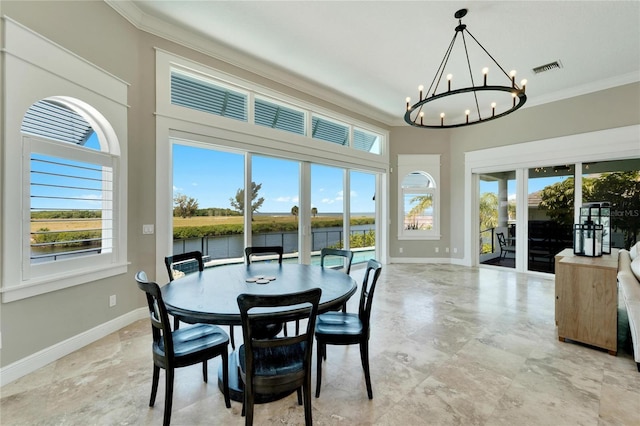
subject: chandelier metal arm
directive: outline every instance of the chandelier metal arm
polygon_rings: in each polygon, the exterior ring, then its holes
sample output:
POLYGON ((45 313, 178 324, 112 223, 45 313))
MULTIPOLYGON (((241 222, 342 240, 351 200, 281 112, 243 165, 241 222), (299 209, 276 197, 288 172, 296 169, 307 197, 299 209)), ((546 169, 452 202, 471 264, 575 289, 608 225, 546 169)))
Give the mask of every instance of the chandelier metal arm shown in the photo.
POLYGON ((415 127, 440 129, 445 128, 452 128, 465 126, 493 120, 507 115, 515 111, 523 106, 527 98, 525 93, 521 90, 515 93, 518 101, 512 108, 502 113, 486 118, 468 122, 455 124, 426 125, 417 123, 417 117, 413 121, 410 115, 416 108, 420 108, 425 104, 446 97, 463 93, 483 91, 491 92, 492 91, 499 91, 513 93, 513 89, 506 86, 486 86, 469 87, 453 90, 425 98, 406 111, 404 118, 407 123, 415 127))
MULTIPOLYGON (((466 31, 473 39, 478 45, 487 55, 494 62, 507 78, 510 78, 510 76, 496 60, 484 47, 474 36, 472 36, 474 35, 467 30, 466 31)), ((514 83, 514 88, 519 89, 519 88, 515 82, 514 83)))
MULTIPOLYGON (((464 33, 466 26, 459 31, 462 33, 462 37, 468 68, 471 82, 471 86, 474 88, 475 84, 469 58, 467 45, 466 40, 464 33)), ((473 93, 476 106, 477 116, 478 114, 478 120, 482 120, 481 119, 480 109, 476 90, 473 93)), ((462 27, 461 23, 458 28, 462 27)), ((458 31, 456 28, 456 35, 458 31)))

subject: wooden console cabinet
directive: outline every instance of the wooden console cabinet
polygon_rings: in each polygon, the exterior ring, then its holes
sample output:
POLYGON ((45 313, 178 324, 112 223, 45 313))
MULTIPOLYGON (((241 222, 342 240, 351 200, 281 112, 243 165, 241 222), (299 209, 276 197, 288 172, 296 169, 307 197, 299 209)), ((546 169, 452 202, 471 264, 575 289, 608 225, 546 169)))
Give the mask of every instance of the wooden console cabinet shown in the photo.
POLYGON ((612 249, 612 254, 599 257, 574 256, 572 249, 566 249, 555 256, 555 314, 559 341, 572 340, 608 350, 609 354, 616 356, 617 350, 617 311, 618 299, 617 282, 618 250, 612 249))

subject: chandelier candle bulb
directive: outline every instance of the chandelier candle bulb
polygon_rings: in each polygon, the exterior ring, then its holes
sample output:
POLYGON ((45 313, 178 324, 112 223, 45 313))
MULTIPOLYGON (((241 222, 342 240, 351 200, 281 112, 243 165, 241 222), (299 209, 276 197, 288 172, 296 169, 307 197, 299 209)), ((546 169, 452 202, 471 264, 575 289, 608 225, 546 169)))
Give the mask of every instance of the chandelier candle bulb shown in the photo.
POLYGON ((514 70, 513 69, 510 73, 512 85, 512 87, 516 88, 515 87, 515 81, 516 71, 514 70))
POLYGON ((487 84, 487 80, 488 70, 490 70, 486 67, 482 69, 484 84, 485 87, 487 84))
POLYGON ((421 85, 418 87, 419 91, 419 100, 422 101, 423 97, 423 91, 424 87, 425 86, 421 85))
POLYGON ((408 96, 406 99, 406 105, 407 111, 410 110, 410 99, 408 96))
POLYGON ((448 87, 448 91, 451 91, 451 86, 452 74, 448 74, 447 77, 448 87))
POLYGON ((494 101, 492 104, 491 102, 492 112, 492 117, 495 116, 495 110, 496 104, 494 101))
POLYGON ((445 114, 444 112, 440 114, 441 122, 441 126, 445 125, 444 124, 444 120, 445 114))
POLYGON ((527 84, 527 80, 525 79, 524 78, 521 82, 522 89, 521 87, 521 89, 523 93, 525 92, 526 84, 527 84))
POLYGON ((469 118, 470 110, 466 109, 468 110, 465 110, 466 120, 467 125, 469 122, 469 118))
POLYGON ((420 117, 420 124, 423 125, 423 121, 424 113, 422 110, 419 115, 420 117))

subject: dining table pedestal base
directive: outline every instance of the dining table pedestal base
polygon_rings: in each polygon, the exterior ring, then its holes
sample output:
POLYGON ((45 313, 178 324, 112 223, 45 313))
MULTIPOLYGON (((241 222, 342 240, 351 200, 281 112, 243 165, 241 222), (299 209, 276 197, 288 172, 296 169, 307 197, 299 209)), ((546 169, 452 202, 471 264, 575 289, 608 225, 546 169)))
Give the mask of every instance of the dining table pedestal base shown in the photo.
MULTIPOLYGON (((244 402, 244 384, 240 376, 238 365, 238 357, 236 351, 233 351, 229 356, 228 364, 229 372, 229 389, 230 399, 239 402, 244 402)), ((256 394, 254 400, 255 403, 266 403, 275 401, 283 398, 294 392, 290 391, 288 392, 273 394, 256 394)), ((223 392, 223 365, 221 364, 218 370, 218 386, 221 392, 223 392)))

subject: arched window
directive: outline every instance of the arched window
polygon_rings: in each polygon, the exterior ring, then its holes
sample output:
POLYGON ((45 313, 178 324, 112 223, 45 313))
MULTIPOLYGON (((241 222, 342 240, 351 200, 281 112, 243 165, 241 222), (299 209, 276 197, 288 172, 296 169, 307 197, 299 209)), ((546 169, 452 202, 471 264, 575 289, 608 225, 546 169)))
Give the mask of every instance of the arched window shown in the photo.
POLYGON ((399 156, 398 164, 399 176, 399 198, 398 202, 399 210, 399 239, 436 239, 440 237, 439 228, 440 219, 439 215, 440 207, 438 179, 439 175, 439 156, 424 155, 422 156, 399 156))
POLYGON ((125 273, 127 269, 127 223, 126 219, 127 181, 127 83, 54 43, 9 19, 4 19, 3 80, 24 83, 3 86, 3 104, 12 106, 3 110, 3 154, 0 165, 2 240, 1 289, 2 303, 9 302, 125 273))
POLYGON ((29 212, 29 226, 24 235, 26 247, 28 241, 29 265, 37 265, 83 257, 107 256, 113 253, 115 238, 113 231, 114 221, 114 170, 117 166, 118 155, 111 152, 117 141, 108 141, 109 130, 97 132, 94 128, 108 126, 104 117, 87 114, 89 107, 80 101, 68 98, 57 97, 38 101, 32 105, 24 116, 21 127, 25 154, 29 154, 25 166, 28 171, 29 196, 24 198, 24 210, 29 212))

